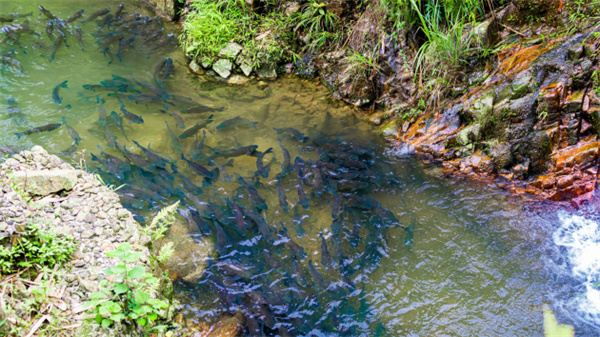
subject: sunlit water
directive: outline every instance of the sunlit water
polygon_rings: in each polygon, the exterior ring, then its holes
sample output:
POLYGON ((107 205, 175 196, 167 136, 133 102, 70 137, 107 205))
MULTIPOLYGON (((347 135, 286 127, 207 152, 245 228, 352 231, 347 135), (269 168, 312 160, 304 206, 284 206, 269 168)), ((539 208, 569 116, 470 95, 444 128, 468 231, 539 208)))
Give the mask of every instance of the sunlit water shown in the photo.
MULTIPOLYGON (((188 72, 183 53, 170 43, 156 50, 150 49, 175 30, 165 23, 162 38, 142 44, 151 32, 121 30, 124 39, 136 35, 134 47, 123 52, 122 61, 101 52, 100 42, 118 30, 119 23, 99 26, 103 18, 82 25, 85 16, 65 27, 70 33, 79 25, 84 32, 83 48, 72 33, 67 34, 68 47, 62 46, 51 60, 53 42, 46 35, 47 20, 36 7, 41 4, 63 20, 82 8, 86 15, 109 6, 115 11, 120 1, 49 1, 45 3, 0 0, 0 13, 34 13, 13 23, 29 22, 36 33, 21 33, 18 44, 11 40, 1 44, 1 53, 19 61, 23 71, 6 64, 1 69, 0 145, 28 147, 39 143, 52 153, 69 152, 63 159, 99 173, 106 183, 122 187, 123 203, 142 221, 164 206, 181 200, 181 213, 189 218, 197 210, 209 227, 189 231, 195 237, 208 237, 218 246, 217 225, 223 228, 225 244, 203 277, 192 282, 178 281, 176 289, 184 303, 183 312, 192 319, 210 322, 226 311, 242 310, 250 322, 247 333, 315 335, 414 336, 526 336, 542 334, 542 305, 552 304, 561 322, 574 324, 579 335, 598 335, 598 291, 593 288, 598 279, 598 220, 592 211, 574 215, 551 205, 527 204, 485 184, 441 178, 437 167, 425 167, 413 158, 399 157, 385 147, 374 128, 355 117, 352 109, 330 99, 325 89, 314 81, 290 78, 259 85, 231 86, 210 77, 199 77, 188 72), (179 147, 187 159, 204 157, 241 146, 256 145, 261 152, 273 147, 273 154, 266 154, 262 163, 271 171, 254 186, 269 208, 261 213, 276 240, 271 244, 247 216, 248 229, 244 235, 239 234, 228 200, 258 214, 236 175, 252 184, 257 167, 257 156, 237 155, 226 169, 231 178, 206 184, 181 158, 179 147), (91 158, 91 154, 102 158, 98 144, 104 152, 124 159, 123 152, 108 146, 106 128, 99 120, 100 109, 121 115, 119 97, 129 112, 142 116, 144 123, 134 124, 123 118, 123 132, 110 118, 105 122, 111 135, 133 153, 145 158, 132 140, 171 159, 181 173, 204 190, 193 197, 180 178, 169 182, 170 164, 162 178, 131 165, 128 172, 112 172, 91 158), (176 112, 194 105, 185 99, 170 96, 166 101, 134 102, 137 92, 91 91, 81 87, 88 84, 97 85, 118 75, 130 81, 131 89, 149 93, 133 81, 159 86, 154 80, 155 65, 170 56, 176 69, 163 85, 167 92, 222 111, 181 114, 185 125, 181 129, 174 118, 160 111, 176 112), (317 162, 330 162, 326 154, 334 149, 367 151, 360 158, 368 168, 337 170, 334 174, 359 173, 365 189, 343 192, 330 187, 322 194, 313 192, 317 162), (279 204, 276 180, 284 158, 278 139, 290 153, 292 166, 296 157, 303 159, 305 180, 292 171, 283 180, 282 185, 290 206, 287 214, 279 204), (203 154, 196 151, 203 132, 174 144, 168 129, 176 135, 213 115, 214 121, 207 126, 203 154), (75 148, 65 125, 53 131, 17 137, 15 133, 51 123, 62 123, 62 116, 83 138, 75 148), (336 195, 347 201, 343 193, 367 198, 371 206, 346 207, 337 218, 331 214, 336 195), (214 130, 220 123, 239 115, 258 124, 214 130), (285 227, 290 238, 303 247, 306 257, 293 258, 280 225, 285 227), (303 143, 272 128, 294 127, 310 139, 303 143), (323 264, 321 232, 333 261, 327 270, 323 264), (60 88, 61 105, 53 101, 52 89, 66 79, 68 88, 60 88), (221 268, 225 264, 240 266, 250 272, 241 276, 221 268), (374 209, 379 202, 378 210, 389 210, 394 219, 384 222, 374 209), (305 210, 299 201, 298 184, 310 200, 305 210), (266 261, 265 251, 283 266, 276 269, 266 261), (8 98, 13 97, 21 114, 9 109, 8 98), (223 214, 225 219, 210 219, 212 211, 223 214), (297 280, 294 264, 307 281, 297 280), (216 206, 208 214, 204 201, 216 206), (310 262, 322 279, 308 268, 310 262), (146 188, 141 193, 132 186, 146 188)), ((122 17, 135 13, 150 15, 138 2, 127 2, 122 17)), ((118 42, 109 45, 113 55, 117 53, 118 42)), ((228 159, 214 158, 222 166, 228 159)), ((198 161, 211 171, 208 161, 198 161)))

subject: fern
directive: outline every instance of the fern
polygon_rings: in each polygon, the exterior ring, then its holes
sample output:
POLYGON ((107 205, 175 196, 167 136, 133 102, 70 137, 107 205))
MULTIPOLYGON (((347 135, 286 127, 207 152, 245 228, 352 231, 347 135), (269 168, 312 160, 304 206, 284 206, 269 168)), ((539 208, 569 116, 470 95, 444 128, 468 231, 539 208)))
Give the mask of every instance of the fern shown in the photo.
POLYGON ((167 244, 163 245, 159 252, 157 259, 160 263, 164 262, 170 258, 173 254, 174 253, 173 242, 168 242, 167 244))
POLYGON ((177 209, 179 205, 179 200, 174 204, 166 207, 160 210, 158 214, 154 217, 150 225, 146 228, 145 232, 151 237, 153 241, 160 239, 164 237, 169 225, 175 220, 175 216, 177 209))

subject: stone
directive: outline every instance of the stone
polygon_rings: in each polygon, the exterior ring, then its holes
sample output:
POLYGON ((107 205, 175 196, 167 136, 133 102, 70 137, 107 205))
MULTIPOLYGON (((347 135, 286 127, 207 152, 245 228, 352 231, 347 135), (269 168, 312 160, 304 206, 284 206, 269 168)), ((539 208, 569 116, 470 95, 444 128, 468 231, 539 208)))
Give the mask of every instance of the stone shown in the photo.
POLYGON ((51 171, 18 171, 13 173, 13 184, 19 189, 29 194, 44 196, 64 190, 71 190, 77 182, 77 173, 72 170, 55 170, 51 171))
POLYGON ((494 166, 497 170, 499 169, 508 168, 512 162, 512 154, 510 146, 507 144, 499 143, 501 144, 495 144, 492 148, 490 152, 494 166))
POLYGON ((5 222, 0 222, 0 231, 4 231, 8 229, 8 224, 5 222))
POLYGON ((233 75, 228 79, 227 83, 233 85, 243 85, 248 83, 249 81, 250 80, 246 77, 241 75, 233 75))
POLYGON ((80 278, 79 281, 80 286, 81 286, 85 289, 90 292, 97 292, 98 290, 98 284, 95 282, 89 280, 83 279, 85 278, 80 278))
POLYGON ((386 138, 394 136, 396 136, 399 128, 396 120, 392 120, 384 125, 381 130, 381 132, 382 136, 386 138))
POLYGON ((233 337, 241 335, 245 325, 245 317, 242 313, 238 311, 232 316, 226 316, 220 319, 211 329, 207 336, 208 337, 223 337, 228 336, 233 337))
POLYGON ((219 53, 219 57, 223 59, 228 59, 232 60, 236 58, 243 48, 242 46, 236 43, 232 42, 229 42, 219 53))
POLYGON ((177 4, 180 2, 177 0, 147 0, 147 2, 157 10, 161 14, 169 18, 171 21, 175 19, 178 9, 177 4))
POLYGON ((250 76, 253 70, 253 67, 244 62, 242 62, 239 66, 242 72, 243 72, 245 76, 250 76))
POLYGON ((194 73, 201 75, 205 73, 204 69, 194 60, 192 60, 189 65, 190 70, 194 73))
POLYGON ((265 65, 261 65, 261 67, 256 70, 256 72, 259 78, 262 79, 275 80, 277 77, 277 73, 274 65, 266 64, 265 65))
POLYGON ((218 61, 213 64, 212 68, 219 76, 223 78, 227 78, 230 76, 233 65, 230 59, 219 59, 218 61))

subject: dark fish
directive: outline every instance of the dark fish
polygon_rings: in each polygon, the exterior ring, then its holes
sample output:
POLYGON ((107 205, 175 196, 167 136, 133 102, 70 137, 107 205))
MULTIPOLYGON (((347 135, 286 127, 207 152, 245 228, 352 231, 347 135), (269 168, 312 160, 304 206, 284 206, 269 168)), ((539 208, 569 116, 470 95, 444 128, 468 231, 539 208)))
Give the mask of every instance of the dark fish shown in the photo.
POLYGON ((155 81, 162 87, 163 83, 166 79, 172 72, 174 69, 173 60, 169 57, 170 58, 166 58, 160 62, 159 62, 155 68, 154 77, 155 81))
POLYGON ((320 169, 316 166, 314 166, 313 191, 316 197, 320 198, 323 194, 325 190, 323 183, 323 179, 322 178, 320 169))
MULTIPOLYGON (((110 118, 120 129, 122 132, 125 138, 128 139, 126 134, 124 130, 122 117, 115 111, 111 111, 110 118)), ((102 109, 103 111, 103 106, 102 109)))
POLYGON ((280 206, 283 210, 285 213, 289 212, 289 209, 287 199, 285 193, 281 184, 281 180, 278 175, 276 179, 277 181, 277 187, 279 202, 280 206))
POLYGON ((245 181, 241 176, 238 176, 238 181, 239 181, 241 185, 245 187, 249 195, 251 201, 254 207, 256 207, 262 210, 268 210, 268 207, 265 200, 259 195, 257 190, 252 186, 245 181))
POLYGON ((270 148, 263 152, 258 152, 256 164, 257 168, 257 170, 254 175, 259 175, 263 177, 264 178, 268 178, 269 174, 270 168, 264 166, 263 162, 264 156, 265 154, 272 153, 272 148, 270 148))
POLYGON ((287 233, 287 230, 281 221, 280 223, 282 230, 278 233, 280 234, 285 245, 289 248, 293 255, 297 258, 302 259, 306 257, 306 253, 305 253, 303 248, 290 238, 287 233))
POLYGON ((150 163, 157 167, 164 169, 166 168, 167 164, 165 160, 160 156, 153 151, 141 146, 137 141, 133 140, 133 143, 139 148, 140 148, 150 163))
POLYGON ((326 268, 330 268, 332 265, 331 255, 330 254, 327 247, 327 243, 324 236, 322 230, 319 235, 321 238, 321 264, 326 268))
POLYGON ((18 127, 19 126, 25 122, 25 113, 24 115, 18 107, 16 101, 12 96, 8 96, 8 106, 7 110, 8 114, 18 127))
POLYGON ((255 129, 256 129, 256 124, 259 122, 253 122, 247 119, 238 116, 231 119, 225 121, 220 124, 216 127, 216 130, 220 130, 225 128, 234 127, 246 127, 250 126, 255 129))
POLYGON ((204 148, 204 143, 206 136, 206 132, 207 131, 203 130, 203 135, 201 139, 200 139, 196 136, 195 140, 192 144, 192 160, 197 161, 198 161, 203 158, 204 148))
POLYGON ((326 282, 324 277, 317 271, 313 264, 312 259, 309 259, 308 267, 313 283, 314 290, 321 291, 325 290, 328 286, 326 282))
POLYGON ((123 52, 127 50, 127 47, 132 47, 136 37, 137 36, 133 36, 129 38, 121 41, 119 44, 119 45, 118 51, 116 55, 118 58, 120 63, 122 61, 121 57, 123 54, 123 52))
POLYGON ((185 157, 183 153, 182 152, 181 157, 182 159, 187 162, 190 167, 199 175, 209 178, 214 178, 215 174, 207 169, 203 166, 199 164, 189 160, 185 157))
POLYGON ((216 230, 217 242, 217 247, 220 254, 223 255, 226 253, 227 245, 228 239, 227 241, 227 236, 218 221, 213 221, 213 224, 216 230))
POLYGON ((59 105, 62 103, 62 99, 59 95, 59 92, 60 88, 68 88, 67 83, 68 81, 66 80, 62 82, 55 87, 54 88, 52 92, 52 97, 55 103, 59 105))
POLYGON ((289 153, 287 149, 283 147, 281 139, 278 139, 280 146, 282 150, 284 159, 281 166, 281 174, 284 176, 293 171, 293 168, 291 164, 291 158, 289 153))
POLYGON ((295 139, 303 143, 307 142, 309 138, 309 137, 304 136, 304 134, 293 128, 289 127, 287 128, 275 128, 273 129, 277 131, 278 135, 281 135, 283 133, 288 133, 292 135, 295 139))
POLYGON ((373 204, 367 199, 354 194, 346 193, 342 195, 345 197, 343 199, 343 203, 348 206, 356 208, 369 210, 373 209, 373 204))
POLYGON ((120 109, 126 119, 130 120, 130 123, 134 123, 139 124, 144 123, 144 122, 142 117, 130 112, 129 111, 125 109, 124 104, 120 99, 119 101, 121 105, 120 109))
POLYGON ((144 203, 142 201, 135 198, 130 197, 124 194, 119 194, 119 198, 120 202, 126 205, 137 209, 141 209, 144 207, 144 203))
POLYGON ((179 139, 185 139, 183 138, 193 137, 200 129, 204 128, 209 124, 213 122, 213 119, 212 119, 214 115, 210 115, 206 120, 200 123, 196 123, 196 125, 186 130, 180 135, 179 134, 179 139))
POLYGON ((252 220, 252 221, 256 223, 257 226, 259 231, 263 236, 263 237, 268 243, 272 244, 275 242, 275 238, 271 230, 268 225, 265 221, 263 217, 259 214, 249 210, 245 210, 243 214, 252 220))
POLYGON ((251 145, 249 146, 245 146, 230 150, 222 151, 216 152, 218 151, 213 150, 213 155, 210 157, 224 157, 222 158, 234 157, 244 155, 249 155, 253 154, 258 147, 257 145, 251 145))
POLYGON ((361 238, 360 237, 360 231, 361 227, 358 216, 356 213, 354 216, 354 220, 352 230, 350 236, 350 243, 353 248, 356 248, 360 242, 361 238))
POLYGON ((114 14, 115 20, 118 20, 120 15, 124 8, 124 3, 122 2, 118 7, 114 14))
POLYGON ((39 8, 43 15, 50 19, 54 20, 55 19, 59 19, 55 16, 49 11, 42 6, 41 5, 37 8, 39 8))
POLYGON ((232 178, 229 174, 224 167, 225 166, 232 166, 233 160, 232 158, 227 164, 222 165, 215 161, 211 159, 209 159, 209 164, 217 166, 218 170, 220 174, 220 179, 227 182, 227 183, 231 183, 232 178))
POLYGON ((225 107, 216 108, 203 105, 197 105, 192 107, 180 110, 181 113, 195 113, 208 112, 223 111, 225 107))
POLYGON ((342 192, 352 192, 360 190, 364 190, 370 187, 369 183, 368 183, 364 181, 354 180, 349 180, 343 179, 337 181, 337 190, 338 190, 342 192))
POLYGON ((108 48, 112 43, 117 41, 121 41, 123 37, 123 35, 118 33, 112 33, 107 36, 104 41, 101 45, 101 49, 104 50, 108 48))
POLYGON ((155 170, 154 166, 149 163, 144 159, 134 154, 127 150, 127 148, 123 145, 119 147, 116 143, 118 149, 122 151, 127 159, 135 166, 136 166, 140 169, 142 169, 147 172, 153 173, 155 170))
POLYGON ((331 211, 331 215, 332 219, 337 219, 340 215, 342 211, 342 203, 341 199, 337 193, 333 193, 332 196, 333 196, 332 201, 330 198, 331 211))
POLYGON ((131 170, 131 166, 123 160, 120 158, 106 153, 102 151, 102 149, 98 146, 101 150, 101 156, 105 158, 109 162, 116 167, 121 171, 126 172, 130 172, 131 170))
POLYGON ((237 230, 240 235, 244 236, 246 231, 247 225, 245 221, 244 220, 243 212, 238 204, 234 202, 231 202, 228 198, 227 201, 229 207, 232 211, 233 212, 236 223, 236 228, 237 230))
POLYGON ((202 234, 206 235, 211 233, 211 230, 207 222, 202 219, 200 215, 197 211, 193 209, 189 209, 189 214, 191 219, 196 225, 198 229, 202 234))
POLYGON ((301 217, 296 206, 295 205, 293 209, 294 211, 294 217, 293 221, 295 230, 298 238, 302 238, 304 236, 305 232, 305 231, 303 227, 303 220, 309 216, 307 215, 301 217))
POLYGON ((54 42, 52 49, 51 57, 51 61, 55 59, 55 55, 58 50, 62 45, 64 41, 64 36, 63 34, 59 34, 59 35, 54 42))
POLYGON ((66 23, 70 23, 83 16, 84 10, 85 9, 82 9, 73 14, 72 16, 65 20, 66 23))
POLYGON ((0 23, 12 22, 13 21, 18 18, 23 17, 25 17, 33 15, 33 12, 29 12, 31 13, 24 14, 14 13, 6 15, 0 16, 0 23))
POLYGON ((151 46, 148 50, 150 51, 154 51, 159 49, 169 44, 175 45, 175 35, 173 34, 168 34, 164 39, 151 46))
POLYGON ((183 187, 190 192, 196 195, 203 194, 204 194, 203 190, 198 186, 193 183, 190 179, 186 177, 178 171, 177 167, 173 164, 171 164, 171 168, 174 173, 178 175, 183 184, 183 187))
POLYGON ((75 35, 81 45, 82 50, 84 50, 83 35, 83 33, 80 27, 78 26, 77 25, 74 29, 75 35))
POLYGON ((105 126, 105 138, 107 142, 107 145, 111 148, 116 148, 116 138, 110 131, 108 127, 109 126, 105 126))
POLYGON ((301 179, 299 179, 297 186, 298 195, 299 199, 298 202, 302 207, 303 209, 307 210, 309 207, 309 203, 310 199, 307 196, 304 190, 303 185, 301 179))
POLYGON ((54 124, 49 124, 42 126, 33 128, 22 132, 16 133, 14 134, 19 138, 24 135, 30 135, 36 133, 47 132, 52 131, 60 127, 62 125, 59 123, 52 123, 54 124))
POLYGON ((88 17, 86 21, 83 22, 83 25, 84 24, 97 18, 101 16, 105 15, 111 11, 111 8, 107 8, 105 9, 99 10, 93 13, 88 17))
POLYGON ((120 180, 124 178, 123 172, 121 171, 116 167, 107 161, 103 160, 102 159, 97 157, 92 153, 91 152, 92 161, 94 161, 100 163, 104 165, 104 170, 115 177, 116 178, 120 180))
POLYGON ((347 160, 340 162, 340 166, 348 168, 357 169, 366 169, 368 168, 366 164, 362 161, 358 160, 347 160))
POLYGON ((170 143, 172 148, 174 152, 179 153, 181 153, 181 144, 179 139, 170 129, 167 121, 165 121, 166 125, 167 125, 167 129, 170 136, 171 141, 170 143))
POLYGON ((351 160, 359 160, 358 156, 352 153, 345 152, 333 151, 331 152, 327 151, 320 154, 321 159, 327 161, 340 160, 338 161, 351 160))
POLYGON ((59 155, 64 156, 71 156, 77 149, 77 144, 75 143, 68 148, 62 151, 58 152, 59 155))
POLYGON ((404 240, 404 245, 407 246, 411 251, 414 238, 414 229, 416 225, 416 217, 415 219, 413 214, 411 221, 411 224, 405 229, 407 233, 404 240))
POLYGON ((51 41, 54 40, 54 36, 53 32, 54 26, 54 21, 50 20, 46 26, 46 33, 49 38, 51 41))
POLYGON ((69 135, 74 139, 76 145, 77 144, 82 140, 82 139, 76 130, 71 127, 66 121, 66 117, 64 116, 62 117, 63 123, 66 127, 69 135))
POLYGON ((298 156, 297 156, 294 161, 294 169, 296 174, 298 178, 299 183, 302 184, 302 182, 304 179, 304 173, 305 165, 302 159, 298 156))
POLYGON ((218 264, 217 267, 218 268, 228 274, 241 278, 248 280, 249 280, 253 277, 252 273, 243 267, 239 265, 236 264, 223 262, 218 264))
POLYGON ((113 62, 114 58, 114 54, 113 56, 111 49, 107 47, 108 48, 103 49, 103 53, 105 57, 108 56, 110 58, 109 65, 113 62))
POLYGON ((275 270, 282 269, 283 267, 281 263, 270 254, 268 250, 265 249, 263 252, 265 257, 265 260, 270 267, 275 270))
POLYGON ((183 120, 181 116, 174 111, 167 111, 162 109, 160 110, 162 113, 166 113, 173 117, 175 119, 177 127, 178 127, 181 129, 185 129, 185 125, 183 120))
POLYGON ((295 258, 292 258, 292 262, 290 264, 289 272, 291 273, 291 277, 297 282, 297 284, 303 287, 306 287, 306 280, 299 267, 295 258))

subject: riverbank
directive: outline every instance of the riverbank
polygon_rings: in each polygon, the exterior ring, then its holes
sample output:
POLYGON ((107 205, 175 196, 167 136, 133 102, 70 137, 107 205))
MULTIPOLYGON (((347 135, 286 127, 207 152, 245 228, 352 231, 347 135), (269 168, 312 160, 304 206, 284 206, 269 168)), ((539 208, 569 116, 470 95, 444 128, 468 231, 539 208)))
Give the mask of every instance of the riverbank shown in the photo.
MULTIPOLYGON (((23 239, 34 225, 40 233, 55 233, 46 237, 55 237, 74 242, 74 250, 67 261, 61 266, 57 265, 42 269, 35 265, 21 269, 18 273, 4 276, 1 298, 2 318, 6 320, 2 327, 4 333, 30 336, 50 333, 71 336, 122 336, 127 327, 116 322, 110 329, 104 329, 94 319, 95 315, 86 304, 92 294, 110 288, 101 282, 118 282, 120 276, 107 274, 107 269, 116 267, 120 262, 117 257, 108 257, 107 253, 115 250, 123 243, 128 243, 138 258, 127 263, 130 269, 140 267, 149 270, 155 270, 150 262, 151 253, 148 248, 150 237, 144 233, 129 211, 121 206, 118 196, 110 186, 105 186, 92 174, 64 162, 55 155, 50 155, 38 145, 29 150, 25 150, 9 158, 0 165, 0 233, 4 250, 24 243, 23 239)), ((47 251, 46 255, 58 255, 58 251, 47 251)), ((129 331, 128 335, 136 335, 135 331, 129 331)))

